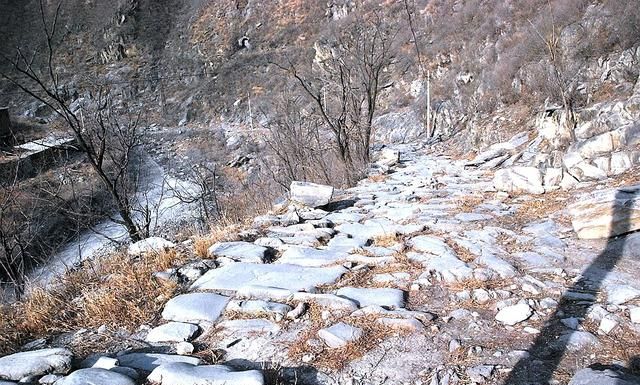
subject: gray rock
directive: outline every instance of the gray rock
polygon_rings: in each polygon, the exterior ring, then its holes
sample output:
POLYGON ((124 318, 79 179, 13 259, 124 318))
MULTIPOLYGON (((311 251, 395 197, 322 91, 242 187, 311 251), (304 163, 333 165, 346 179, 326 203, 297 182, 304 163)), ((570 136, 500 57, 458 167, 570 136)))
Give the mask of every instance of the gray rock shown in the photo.
POLYGON ((230 311, 234 311, 246 314, 259 315, 259 314, 274 315, 283 317, 293 309, 289 305, 261 300, 234 300, 228 303, 227 310, 230 311))
POLYGON ((508 306, 501 309, 496 315, 496 319, 504 324, 509 325, 514 325, 523 321, 529 318, 533 313, 533 312, 530 306, 526 304, 515 304, 517 305, 508 306))
POLYGON ((364 219, 366 215, 358 213, 335 212, 326 216, 326 219, 337 225, 350 222, 355 223, 359 222, 364 219))
POLYGON ((271 321, 264 319, 239 319, 237 320, 228 320, 222 321, 217 325, 221 330, 221 334, 231 335, 235 337, 246 336, 255 336, 259 334, 268 334, 277 333, 280 329, 279 325, 271 321))
POLYGON ((331 284, 338 280, 347 270, 340 266, 328 267, 304 267, 295 265, 279 264, 258 264, 236 263, 207 272, 191 286, 191 290, 216 290, 235 291, 248 286, 258 286, 285 289, 292 291, 301 291, 314 292, 317 286, 331 284))
POLYGON ((184 341, 180 342, 178 342, 175 346, 176 354, 181 355, 189 355, 193 353, 195 348, 191 343, 184 341))
POLYGON ((110 370, 99 368, 89 368, 78 370, 59 380, 54 384, 59 385, 135 385, 136 383, 134 380, 127 376, 110 370))
POLYGON ((492 365, 479 365, 466 369, 466 373, 471 381, 478 383, 484 383, 487 379, 491 377, 495 367, 492 365))
POLYGON ((397 285, 405 285, 409 283, 411 279, 411 274, 404 272, 396 272, 392 273, 387 273, 375 274, 372 278, 373 283, 393 283, 397 285))
POLYGON ((417 251, 424 252, 436 255, 454 254, 453 250, 443 241, 441 239, 431 236, 421 235, 416 237, 412 238, 408 241, 408 245, 415 249, 417 251))
POLYGON ((236 385, 264 385, 264 380, 262 373, 256 370, 244 371, 234 371, 229 367, 221 365, 209 365, 197 366, 181 363, 175 363, 158 367, 148 376, 148 381, 162 385, 227 385, 231 384, 236 385))
POLYGON ((293 299, 297 301, 312 303, 324 308, 338 312, 343 312, 350 313, 355 311, 358 309, 358 305, 352 300, 331 294, 321 294, 300 292, 294 294, 293 299))
POLYGON ((118 357, 120 366, 151 372, 158 367, 164 365, 175 363, 184 363, 194 365, 199 365, 201 362, 200 358, 176 355, 151 353, 129 353, 118 357))
POLYGON ((535 167, 522 167, 518 166, 496 171, 493 181, 494 187, 498 190, 509 192, 518 193, 543 194, 545 191, 543 185, 542 175, 539 169, 535 167))
POLYGON ((636 385, 640 384, 640 377, 617 372, 610 369, 600 370, 588 368, 577 371, 569 383, 569 385, 636 385))
POLYGON ((420 332, 424 330, 424 326, 421 322, 416 319, 408 319, 386 318, 377 318, 376 322, 386 327, 396 330, 408 331, 413 332, 420 332))
POLYGON ((570 351, 578 351, 585 348, 598 344, 598 339, 592 334, 588 332, 582 331, 574 331, 563 334, 559 337, 560 338, 551 344, 551 348, 558 350, 565 348, 570 351))
POLYGON ((337 348, 342 347, 361 338, 364 334, 362 329, 341 322, 328 328, 322 329, 318 331, 318 337, 324 341, 330 348, 337 348))
POLYGON ((607 304, 620 305, 640 297, 640 289, 628 285, 622 284, 609 284, 604 287, 607 297, 607 304))
POLYGON ((58 374, 66 374, 71 368, 72 353, 68 349, 60 348, 51 348, 17 353, 0 358, 0 379, 13 380, 17 381, 25 377, 43 375, 51 373, 58 374))
POLYGON ((429 275, 433 273, 440 279, 446 282, 451 282, 462 281, 471 278, 473 275, 473 269, 469 267, 466 263, 458 259, 452 254, 445 254, 438 256, 431 256, 412 253, 414 254, 406 254, 410 260, 423 264, 427 269, 427 271, 418 277, 418 281, 429 281, 429 275))
POLYGON ((128 247, 128 253, 133 256, 138 256, 143 254, 152 252, 157 253, 163 252, 168 249, 174 248, 175 244, 163 238, 157 237, 151 237, 132 244, 128 247))
POLYGON ((162 325, 150 330, 146 338, 146 341, 151 342, 178 342, 191 340, 198 331, 199 327, 193 324, 180 322, 169 322, 169 323, 162 325))
POLYGON ((572 225, 579 238, 586 239, 606 238, 622 234, 640 229, 640 185, 613 189, 609 189, 590 193, 568 208, 572 219, 572 225))
POLYGON ((263 263, 267 252, 266 248, 252 243, 239 241, 237 242, 227 242, 217 243, 211 246, 208 250, 208 254, 210 257, 219 256, 227 257, 239 262, 258 263, 263 263))
POLYGON ((384 166, 391 167, 397 164, 400 160, 400 152, 389 148, 383 148, 377 155, 376 163, 384 166))
POLYGON ((208 325, 216 321, 220 316, 229 301, 229 297, 219 295, 210 293, 190 293, 177 296, 168 301, 163 310, 162 316, 165 320, 208 325))
POLYGON ((456 215, 455 216, 456 219, 462 222, 471 222, 484 221, 494 218, 490 215, 477 213, 460 213, 456 215))
POLYGON ((344 287, 336 290, 336 295, 347 298, 357 303, 359 307, 373 306, 371 305, 379 306, 383 308, 392 309, 403 308, 405 303, 404 300, 404 293, 402 290, 390 288, 366 288, 344 287))
MULTIPOLYGON (((38 383, 44 385, 51 385, 63 377, 62 375, 51 374, 41 377, 38 381, 38 383)), ((10 383, 6 383, 5 382, 0 380, 0 385, 5 385, 10 383)), ((10 384, 14 384, 12 381, 10 384)))
POLYGON ((340 261, 346 261, 347 253, 341 250, 331 249, 318 249, 306 247, 290 247, 280 257, 277 262, 279 263, 296 265, 308 267, 317 267, 335 264, 340 261))
POLYGON ((334 189, 332 186, 323 185, 307 182, 293 181, 290 186, 290 200, 304 204, 311 207, 317 207, 327 205, 331 200, 333 195, 334 189))

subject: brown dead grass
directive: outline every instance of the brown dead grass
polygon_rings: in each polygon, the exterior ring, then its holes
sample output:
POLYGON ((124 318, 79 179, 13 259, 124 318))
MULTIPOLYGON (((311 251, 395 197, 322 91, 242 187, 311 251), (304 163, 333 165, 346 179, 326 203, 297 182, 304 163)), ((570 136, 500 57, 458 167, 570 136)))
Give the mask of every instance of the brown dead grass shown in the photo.
POLYGON ((456 242, 450 238, 445 238, 445 242, 455 253, 458 258, 459 259, 467 263, 474 261, 478 257, 472 253, 467 249, 461 246, 456 242))
POLYGON ((228 242, 241 240, 239 234, 240 232, 249 228, 250 224, 247 220, 237 223, 228 222, 223 220, 216 225, 212 227, 210 233, 205 235, 197 235, 193 237, 193 250, 196 255, 202 258, 209 258, 208 249, 214 244, 220 242, 228 242))
POLYGON ((480 280, 474 278, 470 279, 448 283, 446 285, 448 289, 455 291, 459 291, 479 289, 492 290, 501 288, 509 285, 511 283, 509 281, 502 279, 497 279, 485 281, 480 280))
POLYGON ((379 323, 377 316, 371 315, 360 317, 346 317, 342 319, 329 322, 323 320, 317 316, 312 316, 312 326, 300 334, 296 340, 291 346, 288 352, 289 357, 296 361, 301 361, 303 356, 307 354, 312 354, 314 358, 312 362, 313 366, 321 369, 330 370, 339 370, 343 368, 352 361, 362 357, 368 352, 380 344, 385 338, 398 333, 403 334, 408 332, 396 329, 392 329, 379 323), (311 345, 307 342, 318 338, 317 333, 321 329, 337 322, 341 321, 353 326, 363 329, 363 336, 356 341, 349 343, 343 347, 332 349, 327 347, 322 343, 311 345))
POLYGON ((475 195, 466 195, 462 197, 456 199, 455 203, 458 209, 458 212, 463 213, 470 213, 480 204, 485 201, 485 197, 481 194, 475 195))
POLYGON ((382 247, 390 247, 395 245, 399 242, 399 238, 397 234, 389 233, 386 234, 374 237, 373 241, 373 245, 375 246, 382 247))
POLYGON ((367 180, 377 183, 384 182, 388 177, 388 175, 384 174, 379 174, 377 175, 373 175, 368 177, 367 180))
POLYGON ((165 302, 176 293, 177 285, 173 282, 156 279, 152 277, 153 272, 165 270, 184 260, 183 256, 173 250, 159 253, 151 253, 135 259, 121 252, 89 262, 79 269, 68 272, 54 282, 49 289, 34 288, 24 300, 2 310, 9 317, 0 317, 0 352, 5 353, 14 351, 19 343, 32 338, 46 337, 63 332, 106 325, 113 328, 122 328, 132 331, 142 323, 152 321, 159 313, 165 302))

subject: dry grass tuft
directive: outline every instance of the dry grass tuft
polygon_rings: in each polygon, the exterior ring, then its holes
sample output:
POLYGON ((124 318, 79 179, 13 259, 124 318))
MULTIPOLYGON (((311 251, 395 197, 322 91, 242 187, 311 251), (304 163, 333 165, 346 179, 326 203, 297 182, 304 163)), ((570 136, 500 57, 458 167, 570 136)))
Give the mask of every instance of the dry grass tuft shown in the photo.
POLYGON ((461 246, 456 242, 450 238, 445 238, 445 242, 455 253, 458 258, 459 259, 467 263, 474 261, 477 257, 477 256, 464 247, 461 246))
POLYGON ((460 213, 470 213, 474 211, 476 207, 485 201, 486 197, 482 194, 477 194, 473 195, 467 195, 460 197, 456 200, 456 205, 460 213))
POLYGON ((201 258, 209 258, 208 249, 214 244, 220 242, 228 242, 241 240, 240 239, 239 233, 249 227, 250 223, 246 222, 240 223, 228 223, 222 220, 219 224, 212 226, 209 234, 205 235, 197 235, 192 238, 194 242, 193 247, 194 253, 201 258))
POLYGON ((212 239, 208 237, 200 236, 195 236, 193 240, 194 240, 193 247, 194 253, 198 256, 202 258, 208 258, 208 250, 214 243, 212 239))
POLYGON ((383 247, 390 247, 396 245, 399 241, 399 237, 395 234, 392 233, 388 233, 383 235, 377 236, 373 239, 373 244, 374 246, 383 247))
POLYGON ((0 317, 0 349, 2 353, 15 349, 17 344, 27 339, 49 336, 56 333, 106 325, 115 328, 122 328, 132 331, 142 323, 151 321, 158 314, 165 302, 175 294, 177 286, 174 282, 154 279, 152 273, 165 270, 183 261, 185 257, 172 250, 159 253, 151 253, 138 258, 133 258, 124 253, 117 253, 88 262, 82 267, 76 270, 67 272, 47 289, 34 288, 24 300, 3 311, 10 313, 9 317, 0 317))
POLYGON ((509 282, 503 279, 497 279, 486 281, 479 280, 474 278, 465 280, 447 283, 447 288, 454 291, 459 291, 479 289, 492 290, 507 286, 509 282))
POLYGON ((388 178, 388 175, 384 174, 376 174, 378 175, 373 175, 368 177, 367 179, 372 182, 378 183, 383 182, 388 178))
POLYGON ((353 326, 363 329, 363 336, 356 341, 349 343, 344 347, 332 349, 325 346, 321 343, 317 344, 309 344, 308 341, 317 339, 317 333, 320 329, 338 321, 329 323, 321 320, 314 320, 312 327, 302 332, 297 339, 292 345, 288 353, 289 357, 297 361, 301 361, 303 356, 310 354, 314 355, 313 363, 314 367, 331 370, 339 370, 343 368, 350 362, 363 356, 369 351, 379 345, 381 341, 393 334, 405 333, 396 329, 391 329, 377 322, 378 317, 372 315, 363 317, 345 317, 341 321, 353 326))

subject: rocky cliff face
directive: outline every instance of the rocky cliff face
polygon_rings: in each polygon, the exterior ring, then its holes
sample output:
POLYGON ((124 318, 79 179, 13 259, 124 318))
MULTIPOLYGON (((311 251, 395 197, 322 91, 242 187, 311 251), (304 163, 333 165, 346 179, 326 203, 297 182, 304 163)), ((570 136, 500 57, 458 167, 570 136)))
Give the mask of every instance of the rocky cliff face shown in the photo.
MULTIPOLYGON (((638 128, 640 11, 627 4, 602 3, 584 0, 569 3, 531 0, 528 8, 509 2, 449 2, 415 1, 379 4, 368 1, 221 1, 187 0, 174 1, 128 0, 105 2, 75 0, 63 3, 60 14, 55 42, 55 74, 64 80, 64 94, 72 107, 106 87, 131 108, 143 111, 147 122, 165 126, 190 125, 211 129, 234 157, 252 159, 265 148, 263 125, 280 113, 274 100, 296 92, 296 85, 278 65, 292 63, 303 69, 316 67, 336 53, 335 32, 362 18, 381 17, 396 26, 393 65, 388 68, 390 82, 383 92, 373 122, 376 143, 409 142, 426 134, 427 95, 430 103, 431 142, 450 139, 451 146, 462 153, 472 150, 478 155, 472 163, 481 167, 532 167, 531 175, 543 184, 530 189, 547 191, 622 173, 638 163, 638 128), (517 134, 528 135, 527 140, 504 144, 517 134)), ((9 53, 18 45, 25 52, 43 48, 38 0, 17 3, 5 1, 2 5, 0 52, 9 53)), ((9 104, 15 113, 47 120, 54 118, 48 109, 25 96, 6 82, 0 82, 0 104, 9 104)), ((313 109, 312 102, 301 95, 303 111, 313 109)), ((44 9, 51 22, 55 7, 47 2, 44 9)), ((42 65, 44 58, 37 54, 35 64, 42 65)))

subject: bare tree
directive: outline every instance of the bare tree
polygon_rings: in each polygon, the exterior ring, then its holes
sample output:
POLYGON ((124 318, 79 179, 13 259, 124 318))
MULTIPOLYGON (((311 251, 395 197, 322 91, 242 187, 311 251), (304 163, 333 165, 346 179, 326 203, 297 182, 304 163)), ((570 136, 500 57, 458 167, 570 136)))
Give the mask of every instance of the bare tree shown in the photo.
POLYGON ((424 121, 426 134, 428 139, 432 138, 435 132, 435 117, 432 112, 431 103, 431 74, 428 68, 425 58, 423 57, 417 32, 417 28, 415 24, 415 20, 416 7, 415 0, 403 0, 404 8, 407 15, 408 22, 417 58, 420 76, 426 88, 425 107, 426 112, 424 121))
POLYGON ((9 285, 13 290, 15 298, 19 299, 23 294, 27 273, 32 266, 40 261, 40 255, 44 254, 46 242, 43 242, 41 228, 45 220, 42 215, 42 210, 33 202, 36 198, 20 184, 18 177, 8 180, 0 181, 0 282, 9 285))
POLYGON ((277 115, 268 121, 265 126, 267 133, 265 140, 270 156, 265 158, 267 169, 273 180, 285 190, 289 188, 291 182, 295 180, 304 180, 332 184, 340 183, 333 166, 335 159, 331 152, 332 147, 327 133, 322 130, 322 121, 315 113, 305 110, 302 105, 301 97, 286 93, 277 98, 270 110, 277 111, 277 115))
POLYGON ((43 32, 45 36, 45 59, 42 71, 35 63, 38 57, 36 53, 28 54, 18 47, 14 56, 1 55, 3 60, 13 69, 12 73, 1 71, 0 75, 23 91, 49 107, 61 118, 75 139, 78 146, 85 155, 89 164, 102 183, 103 187, 107 190, 119 216, 113 220, 125 227, 132 241, 137 241, 148 235, 136 220, 133 204, 130 199, 131 185, 130 171, 134 152, 141 144, 142 134, 139 114, 130 114, 127 106, 114 104, 114 98, 107 89, 100 88, 94 100, 89 100, 80 108, 73 108, 64 91, 64 87, 55 69, 55 48, 61 3, 56 7, 51 23, 47 19, 44 0, 39 0, 40 12, 43 32))
POLYGON ((575 110, 577 101, 579 76, 584 62, 584 58, 573 58, 569 56, 569 50, 563 46, 562 32, 574 22, 569 20, 558 21, 554 8, 550 0, 547 1, 548 13, 542 21, 536 25, 532 21, 528 20, 535 35, 543 45, 545 59, 548 63, 548 72, 546 82, 552 97, 560 101, 565 115, 566 124, 571 140, 575 142, 575 129, 576 125, 575 110))
POLYGON ((370 160, 370 149, 372 137, 372 125, 382 91, 391 86, 389 67, 395 63, 394 43, 397 32, 380 14, 375 14, 369 19, 357 18, 351 20, 329 39, 330 54, 320 62, 314 63, 309 71, 303 71, 291 62, 284 68, 298 83, 301 89, 315 107, 313 111, 333 135, 339 157, 346 166, 357 174, 370 160))

